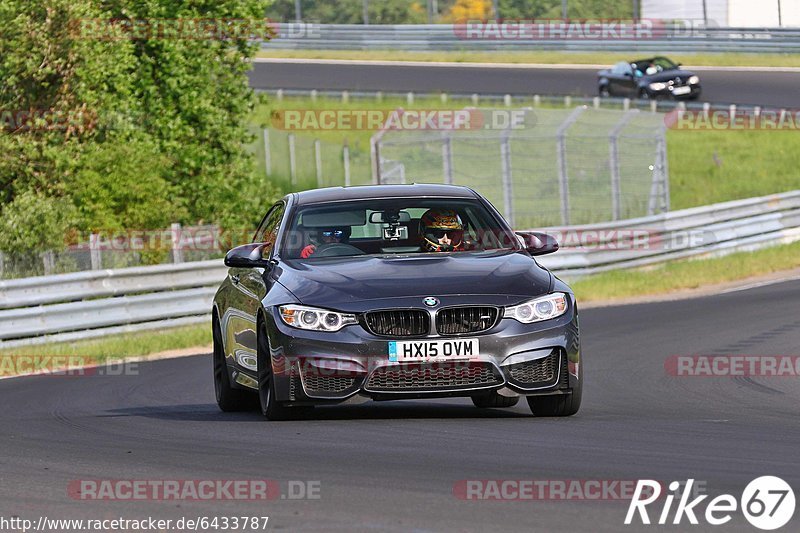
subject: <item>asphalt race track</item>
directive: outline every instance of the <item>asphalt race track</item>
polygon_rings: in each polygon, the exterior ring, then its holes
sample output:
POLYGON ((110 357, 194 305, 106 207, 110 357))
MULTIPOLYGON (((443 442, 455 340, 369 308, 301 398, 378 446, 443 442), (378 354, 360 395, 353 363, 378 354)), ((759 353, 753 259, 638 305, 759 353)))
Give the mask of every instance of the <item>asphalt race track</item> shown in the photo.
MULTIPOLYGON (((597 95, 596 68, 514 68, 420 65, 377 65, 313 63, 283 60, 279 62, 256 62, 250 74, 251 86, 258 89, 294 89, 437 92, 503 94, 525 94, 591 96, 597 95)), ((699 67, 693 70, 701 77, 703 92, 700 101, 794 108, 800 105, 800 71, 710 70, 699 67)))
MULTIPOLYGON (((270 516, 271 529, 313 531, 709 531, 755 531, 738 511, 726 527, 680 525, 667 528, 622 525, 628 504, 623 501, 466 501, 453 496, 453 486, 461 480, 514 479, 561 480, 702 480, 709 494, 729 493, 738 498, 747 482, 762 475, 779 475, 797 490, 800 485, 800 384, 797 377, 726 378, 668 376, 664 359, 675 354, 798 354, 800 338, 800 279, 698 299, 584 310, 581 315, 587 382, 582 411, 570 419, 533 419, 524 402, 511 410, 480 410, 463 400, 368 403, 360 406, 319 408, 311 420, 269 423, 256 413, 222 414, 213 402, 210 355, 140 364, 137 375, 78 377, 42 376, 0 380, 0 516, 67 518, 169 518, 231 515, 270 516), (321 497, 315 500, 229 501, 77 501, 68 497, 67 486, 75 479, 255 479, 320 481, 321 497)), ((784 530, 797 530, 797 516, 784 530)), ((655 521, 661 506, 650 513, 655 521)))

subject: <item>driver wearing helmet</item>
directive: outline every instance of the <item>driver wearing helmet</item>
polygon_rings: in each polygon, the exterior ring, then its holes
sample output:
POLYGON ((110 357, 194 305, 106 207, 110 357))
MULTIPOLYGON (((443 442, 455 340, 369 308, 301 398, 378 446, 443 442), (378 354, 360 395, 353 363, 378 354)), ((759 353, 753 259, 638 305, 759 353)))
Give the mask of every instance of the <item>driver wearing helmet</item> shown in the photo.
POLYGON ((464 234, 463 225, 457 213, 452 210, 432 208, 425 212, 421 218, 421 224, 422 246, 425 251, 432 252, 445 252, 460 251, 464 249, 464 234))
POLYGON ((318 245, 313 243, 309 244, 302 249, 300 254, 301 258, 307 258, 316 252, 318 247, 322 247, 326 245, 344 242, 346 243, 350 235, 350 227, 334 227, 322 229, 318 232, 317 241, 318 245))

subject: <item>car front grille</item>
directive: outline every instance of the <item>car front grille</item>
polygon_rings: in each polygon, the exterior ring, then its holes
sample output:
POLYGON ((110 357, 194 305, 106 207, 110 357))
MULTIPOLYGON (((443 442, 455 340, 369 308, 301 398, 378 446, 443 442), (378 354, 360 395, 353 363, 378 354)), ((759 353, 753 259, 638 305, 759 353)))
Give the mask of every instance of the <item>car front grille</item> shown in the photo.
POLYGON ((508 367, 508 371, 513 381, 526 386, 544 386, 548 384, 554 384, 557 377, 560 359, 558 350, 543 358, 511 365, 508 367))
POLYGON ((441 363, 404 365, 382 367, 374 370, 368 379, 365 388, 370 391, 381 392, 421 392, 498 385, 503 383, 503 378, 496 371, 494 366, 490 363, 471 363, 441 363))
POLYGON ((306 392, 313 395, 334 395, 342 393, 353 387, 355 382, 355 376, 329 375, 320 374, 318 370, 303 370, 303 383, 306 392))
POLYGON ((397 337, 420 336, 428 334, 430 327, 430 322, 428 313, 422 310, 417 310, 409 309, 407 310, 390 310, 367 312, 365 318, 367 327, 373 333, 377 335, 397 337))
POLYGON ((483 307, 460 307, 446 308, 439 310, 436 316, 436 326, 437 332, 441 335, 452 335, 483 332, 489 329, 495 324, 498 314, 498 308, 485 306, 483 307))

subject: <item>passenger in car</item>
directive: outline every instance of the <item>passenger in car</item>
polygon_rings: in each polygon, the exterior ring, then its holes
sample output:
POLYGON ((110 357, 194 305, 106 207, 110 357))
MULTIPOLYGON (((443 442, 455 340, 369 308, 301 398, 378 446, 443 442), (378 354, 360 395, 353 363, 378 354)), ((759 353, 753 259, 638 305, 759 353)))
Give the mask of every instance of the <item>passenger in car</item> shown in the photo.
POLYGON ((315 253, 318 246, 323 246, 327 244, 346 243, 348 240, 351 232, 349 227, 334 227, 319 230, 317 236, 317 244, 313 243, 310 243, 303 248, 300 253, 301 258, 307 258, 315 253))

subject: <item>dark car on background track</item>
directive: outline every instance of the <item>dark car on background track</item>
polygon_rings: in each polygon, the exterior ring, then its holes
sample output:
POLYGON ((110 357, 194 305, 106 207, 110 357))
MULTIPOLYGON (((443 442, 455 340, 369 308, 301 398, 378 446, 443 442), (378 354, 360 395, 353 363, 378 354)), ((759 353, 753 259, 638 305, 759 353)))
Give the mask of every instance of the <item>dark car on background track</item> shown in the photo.
POLYGON ((610 68, 598 71, 598 91, 600 95, 606 97, 610 96, 646 99, 668 98, 683 99, 697 99, 701 93, 700 78, 691 71, 681 69, 681 64, 673 62, 665 57, 654 57, 630 62, 619 62, 610 68))
POLYGON ((215 296, 212 315, 214 384, 218 405, 224 412, 259 407, 268 420, 286 419, 308 412, 311 407, 348 401, 467 397, 478 407, 512 407, 524 395, 535 416, 568 416, 577 412, 581 403, 582 377, 577 306, 572 290, 538 263, 534 256, 556 251, 559 245, 549 236, 537 232, 515 233, 494 207, 474 190, 458 186, 413 184, 320 189, 289 194, 270 208, 250 243, 230 250, 224 260, 230 271, 215 296))

